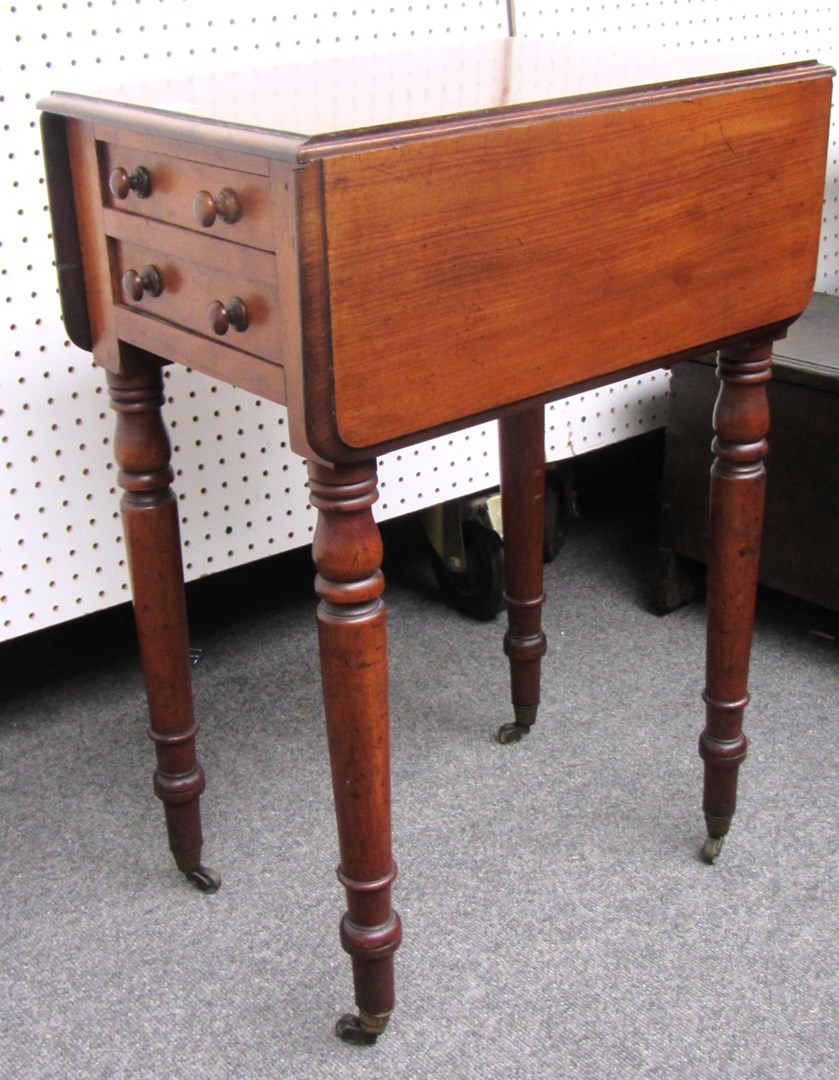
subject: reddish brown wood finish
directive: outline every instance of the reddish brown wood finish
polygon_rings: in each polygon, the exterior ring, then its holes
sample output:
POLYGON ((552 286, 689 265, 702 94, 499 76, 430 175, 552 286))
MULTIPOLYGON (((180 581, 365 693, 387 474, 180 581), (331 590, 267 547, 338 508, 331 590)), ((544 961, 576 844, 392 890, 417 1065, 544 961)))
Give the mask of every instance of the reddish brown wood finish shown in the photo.
POLYGON ((51 200, 57 213, 75 210, 55 229, 64 308, 86 301, 87 313, 64 312, 71 333, 109 373, 118 426, 124 520, 158 764, 156 779, 179 866, 197 868, 201 841, 197 802, 204 781, 195 754, 178 533, 157 359, 185 364, 288 406, 291 446, 308 459, 312 501, 319 511, 315 541, 321 661, 343 884, 348 896, 340 937, 353 962, 359 1015, 341 1033, 363 1042, 381 1031, 393 1006, 393 957, 401 935, 393 909, 385 622, 380 538, 372 516, 377 454, 487 418, 500 418, 510 614, 506 638, 517 730, 527 730, 535 715, 541 654, 542 445, 538 403, 731 342, 722 359, 712 503, 708 639, 705 809, 712 842, 728 829, 745 742, 742 733, 762 496, 768 340, 804 309, 812 292, 820 230, 832 71, 810 60, 687 79, 677 72, 621 88, 556 47, 514 40, 419 56, 423 79, 378 74, 382 58, 354 61, 357 83, 380 89, 359 111, 330 79, 348 78, 341 64, 250 70, 186 84, 187 112, 172 111, 172 85, 119 90, 110 98, 57 93, 42 103, 51 200), (242 214, 205 228, 192 215, 194 196, 234 190, 242 214), (245 300, 249 329, 217 337, 205 322, 207 305, 245 300), (121 277, 148 264, 159 267, 164 292, 135 301, 122 292, 121 277), (114 200, 107 183, 112 171, 148 170, 151 192, 114 200), (430 110, 418 106, 417 81, 438 92, 430 110))
POLYGON ((718 366, 720 390, 714 413, 714 461, 711 478, 707 610, 706 689, 706 726, 700 740, 700 754, 705 763, 704 810, 710 839, 719 841, 728 831, 736 804, 738 769, 746 755, 746 738, 743 732, 743 714, 748 701, 748 674, 757 582, 766 476, 764 465, 770 416, 765 385, 771 376, 772 340, 744 344, 721 351, 718 366))
POLYGON ((123 360, 124 374, 107 373, 111 402, 116 414, 115 457, 120 468, 119 483, 123 490, 121 509, 138 636, 150 715, 150 733, 158 756, 153 788, 164 804, 170 846, 179 869, 189 874, 199 871, 202 842, 199 799, 205 784, 203 771, 197 760, 195 745, 197 730, 193 712, 187 624, 176 497, 171 488, 170 447, 161 412, 164 399, 160 363, 125 348, 123 360))
POLYGON ((544 603, 543 574, 544 501, 545 485, 544 409, 540 407, 504 417, 499 422, 499 437, 503 526, 505 557, 505 597, 507 605, 508 628, 504 640, 504 649, 510 661, 511 693, 515 722, 502 728, 499 735, 503 742, 528 732, 535 721, 540 697, 540 661, 546 650, 546 639, 541 627, 541 608, 544 603))
POLYGON ((824 109, 831 93, 828 80, 807 78, 798 83, 651 99, 619 109, 598 107, 533 124, 408 143, 323 160, 329 322, 321 328, 331 346, 329 412, 333 425, 333 456, 403 438, 476 412, 485 413, 686 349, 696 349, 747 330, 795 317, 810 300, 824 185, 824 109))
POLYGON ((375 462, 333 469, 315 464, 309 466, 310 501, 319 511, 312 552, 317 566, 318 622, 323 692, 340 852, 339 878, 346 890, 348 909, 341 923, 341 942, 352 959, 356 995, 362 1029, 374 1035, 383 1030, 394 1004, 393 955, 401 940, 401 923, 391 904, 391 885, 397 873, 391 850, 391 805, 386 630, 381 539, 370 509, 377 497, 375 462))
MULTIPOLYGON (((289 404, 292 446, 304 456, 325 461, 359 460, 537 399, 719 344, 747 330, 795 318, 810 298, 819 237, 832 72, 818 64, 804 62, 719 76, 577 95, 558 77, 559 98, 488 96, 488 106, 461 116, 429 115, 394 123, 392 99, 383 95, 358 131, 332 126, 329 115, 289 90, 283 69, 259 77, 264 97, 224 92, 223 80, 211 80, 189 115, 170 115, 149 87, 146 105, 54 94, 43 107, 75 119, 69 154, 80 201, 77 207, 97 363, 114 369, 118 338, 289 404), (104 242, 120 216, 203 236, 190 208, 196 189, 216 192, 227 185, 242 195, 242 217, 212 227, 234 259, 259 246, 278 260, 281 326, 268 331, 274 298, 255 291, 269 337, 283 345, 281 358, 251 331, 220 346, 199 342, 186 304, 149 325, 133 311, 96 294, 109 268, 104 242), (152 176, 151 196, 114 201, 106 183, 115 163, 127 171, 143 164, 152 176), (277 227, 276 210, 290 198, 278 185, 282 171, 295 205, 300 246, 289 261, 287 225, 277 227), (318 126, 291 136, 274 127, 293 102, 318 126), (290 268, 300 287, 286 282, 290 268), (299 304, 283 302, 299 291, 299 304)), ((528 87, 527 42, 469 52, 476 86, 507 52, 522 58, 523 92, 528 87)), ((185 257, 181 242, 148 253, 185 257)))

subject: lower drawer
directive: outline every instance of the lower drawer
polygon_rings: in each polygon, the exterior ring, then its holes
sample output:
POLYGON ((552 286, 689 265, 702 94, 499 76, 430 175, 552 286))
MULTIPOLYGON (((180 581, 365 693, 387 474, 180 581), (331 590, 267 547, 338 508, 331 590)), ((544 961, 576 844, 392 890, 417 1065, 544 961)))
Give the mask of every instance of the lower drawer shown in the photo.
POLYGON ((248 272, 193 262, 123 240, 110 240, 111 262, 117 303, 275 363, 281 363, 280 311, 274 275, 275 265, 273 255, 249 250, 248 272))

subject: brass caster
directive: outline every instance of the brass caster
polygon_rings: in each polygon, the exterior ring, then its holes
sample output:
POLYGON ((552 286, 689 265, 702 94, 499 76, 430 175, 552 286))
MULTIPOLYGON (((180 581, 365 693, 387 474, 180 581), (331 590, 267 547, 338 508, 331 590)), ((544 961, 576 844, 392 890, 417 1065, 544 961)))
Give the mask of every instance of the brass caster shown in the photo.
POLYGON ((186 872, 186 879, 193 884, 201 891, 208 894, 214 893, 221 887, 221 876, 214 870, 199 864, 199 867, 192 871, 186 872))
POLYGON ((530 727, 521 725, 512 722, 504 724, 499 728, 498 735, 498 741, 504 745, 518 742, 529 733, 530 727))
POLYGON ((716 837, 708 836, 702 850, 702 860, 708 864, 713 865, 717 860, 721 852, 724 840, 724 837, 716 837))
POLYGON ((358 1017, 351 1014, 346 1014, 337 1021, 335 1029, 337 1036, 344 1042, 356 1045, 374 1045, 379 1035, 364 1030, 358 1017))
POLYGON ((374 1045, 379 1035, 383 1033, 389 1019, 390 1013, 379 1016, 372 1015, 361 1012, 360 1016, 345 1014, 337 1021, 335 1030, 337 1036, 343 1041, 355 1045, 374 1045))

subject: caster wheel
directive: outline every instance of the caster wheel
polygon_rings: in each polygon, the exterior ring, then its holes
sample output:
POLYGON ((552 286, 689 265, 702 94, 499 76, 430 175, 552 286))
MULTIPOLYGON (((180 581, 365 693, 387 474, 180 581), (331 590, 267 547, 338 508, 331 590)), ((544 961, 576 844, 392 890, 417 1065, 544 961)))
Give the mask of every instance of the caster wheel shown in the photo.
POLYGON ((725 837, 714 837, 708 836, 702 850, 702 858, 705 863, 713 865, 717 860, 720 854, 725 837))
POLYGON ((193 884, 201 891, 208 894, 216 893, 221 885, 221 877, 215 870, 200 865, 197 869, 186 873, 187 880, 193 884))
POLYGON ((430 553, 432 568, 447 601, 454 609, 473 618, 484 621, 490 620, 504 609, 503 587, 504 569, 503 543, 497 533, 475 521, 468 521, 463 524, 463 537, 466 559, 466 569, 457 571, 450 570, 435 552, 430 553))
POLYGON ((529 732, 529 728, 515 723, 506 723, 499 728, 498 735, 498 741, 503 745, 520 742, 529 732))
POLYGON ((379 1033, 365 1030, 359 1017, 351 1014, 346 1014, 337 1021, 335 1029, 336 1034, 341 1041, 354 1045, 374 1045, 379 1033))

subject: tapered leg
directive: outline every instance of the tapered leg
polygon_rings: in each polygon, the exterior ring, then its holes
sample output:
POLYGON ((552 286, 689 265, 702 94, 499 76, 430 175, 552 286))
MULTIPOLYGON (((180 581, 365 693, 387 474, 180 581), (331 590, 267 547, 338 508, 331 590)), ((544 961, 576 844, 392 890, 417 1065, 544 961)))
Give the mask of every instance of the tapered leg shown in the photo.
POLYGON ((171 489, 170 447, 161 412, 164 398, 160 363, 133 356, 124 375, 107 374, 112 406, 116 413, 115 456, 120 469, 118 482, 123 489, 121 509, 138 636, 150 715, 150 734, 156 749, 157 763, 153 788, 164 805, 170 847, 180 870, 203 891, 214 892, 221 883, 216 872, 201 865, 202 839, 199 802, 205 783, 195 747, 197 729, 193 712, 184 588, 176 498, 171 489))
POLYGON ((747 743, 743 731, 743 713, 749 699, 747 684, 757 584, 765 485, 764 461, 769 420, 766 384, 771 375, 772 342, 758 344, 750 343, 721 351, 718 367, 720 390, 714 413, 714 462, 711 475, 710 524, 708 563, 706 682, 706 723, 699 746, 705 773, 703 808, 709 833, 702 855, 710 863, 716 859, 735 810, 739 765, 745 760, 747 743))
POLYGON ((544 452, 544 408, 539 406, 504 418, 499 421, 502 510, 505 559, 505 597, 507 606, 508 626, 503 646, 510 662, 511 688, 514 722, 502 725, 498 737, 502 743, 516 741, 529 732, 536 718, 540 697, 540 677, 541 659, 546 651, 546 640, 541 628, 541 609, 544 602, 543 577, 545 470, 544 452))
POLYGON ((370 509, 377 496, 375 462, 332 468, 309 463, 310 502, 320 511, 312 549, 317 569, 318 621, 322 681, 340 854, 338 876, 345 889, 348 909, 341 922, 341 943, 352 959, 358 1017, 346 1016, 339 1021, 337 1033, 348 1042, 371 1042, 384 1030, 394 1005, 393 957, 401 938, 401 921, 391 905, 391 886, 396 874, 391 847, 391 814, 386 625, 381 565, 381 540, 370 509))

